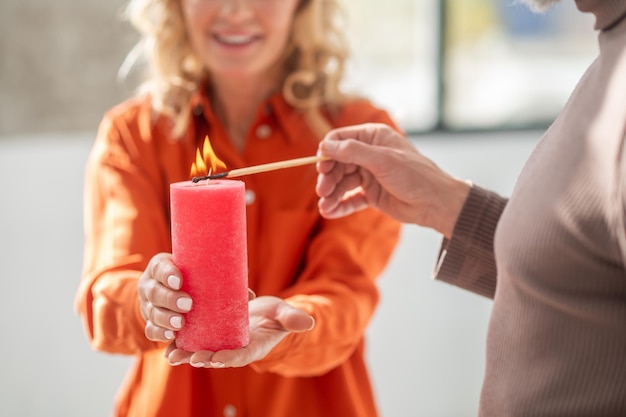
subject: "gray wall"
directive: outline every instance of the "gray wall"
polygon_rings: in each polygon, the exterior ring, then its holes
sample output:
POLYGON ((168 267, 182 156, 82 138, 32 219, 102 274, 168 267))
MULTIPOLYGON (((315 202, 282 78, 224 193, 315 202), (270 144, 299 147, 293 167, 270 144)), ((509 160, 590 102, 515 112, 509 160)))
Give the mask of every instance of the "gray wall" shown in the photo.
POLYGON ((124 0, 99 1, 95 0, 1 0, 0 5, 0 134, 82 131, 94 129, 105 110, 131 93, 131 87, 117 82, 116 73, 126 54, 135 43, 136 36, 128 24, 119 19, 124 0))

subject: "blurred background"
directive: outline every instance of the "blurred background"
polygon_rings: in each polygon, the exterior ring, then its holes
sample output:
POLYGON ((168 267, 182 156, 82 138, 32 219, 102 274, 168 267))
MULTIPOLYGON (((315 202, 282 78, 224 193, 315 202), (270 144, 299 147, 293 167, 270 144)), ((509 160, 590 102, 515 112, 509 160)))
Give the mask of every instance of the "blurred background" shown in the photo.
MULTIPOLYGON (((0 4, 0 174, 2 190, 0 209, 0 261, 4 293, 0 313, 5 323, 0 353, 5 362, 0 377, 0 416, 108 417, 113 398, 132 358, 91 351, 72 303, 80 276, 82 252, 82 178, 84 164, 101 117, 108 108, 132 95, 136 80, 120 80, 118 70, 137 37, 120 15, 126 1, 4 0, 0 4)), ((396 0, 382 4, 373 0, 344 0, 353 55, 345 88, 363 94, 389 111, 419 148, 451 173, 509 195, 523 163, 598 51, 592 17, 576 12, 573 1, 568 0, 540 16, 513 0, 396 0)), ((441 237, 417 226, 404 226, 401 242, 380 281, 382 301, 368 332, 368 358, 382 417, 467 417, 476 415, 484 364, 484 345, 491 301, 431 279, 441 237)))

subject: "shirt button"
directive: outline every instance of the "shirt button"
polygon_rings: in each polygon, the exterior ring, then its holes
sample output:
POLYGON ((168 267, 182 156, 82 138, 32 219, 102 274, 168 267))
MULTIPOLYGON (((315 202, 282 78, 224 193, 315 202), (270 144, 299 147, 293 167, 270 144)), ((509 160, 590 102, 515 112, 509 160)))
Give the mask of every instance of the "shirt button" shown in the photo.
POLYGON ((227 404, 224 408, 223 413, 224 417, 235 417, 237 414, 237 410, 235 406, 231 404, 227 404))
POLYGON ((202 105, 198 105, 194 106, 192 111, 194 115, 199 116, 203 114, 203 109, 202 105))
POLYGON ((270 136, 272 132, 270 127, 269 126, 265 124, 260 124, 256 129, 256 136, 260 139, 266 139, 270 136))
POLYGON ((256 198, 255 192, 249 189, 248 188, 245 192, 245 201, 248 206, 254 203, 254 202, 256 198))

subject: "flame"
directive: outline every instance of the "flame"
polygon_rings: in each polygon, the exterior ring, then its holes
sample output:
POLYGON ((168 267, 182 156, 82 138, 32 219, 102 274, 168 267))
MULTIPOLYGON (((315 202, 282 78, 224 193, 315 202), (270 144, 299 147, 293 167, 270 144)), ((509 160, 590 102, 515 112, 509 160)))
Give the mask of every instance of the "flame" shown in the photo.
POLYGON ((216 173, 217 169, 220 168, 226 169, 226 164, 217 157, 212 147, 208 136, 205 137, 202 147, 202 152, 201 154, 199 147, 196 152, 196 159, 191 168, 190 175, 192 177, 209 175, 211 173, 216 173), (210 163, 211 170, 207 171, 207 167, 210 163))

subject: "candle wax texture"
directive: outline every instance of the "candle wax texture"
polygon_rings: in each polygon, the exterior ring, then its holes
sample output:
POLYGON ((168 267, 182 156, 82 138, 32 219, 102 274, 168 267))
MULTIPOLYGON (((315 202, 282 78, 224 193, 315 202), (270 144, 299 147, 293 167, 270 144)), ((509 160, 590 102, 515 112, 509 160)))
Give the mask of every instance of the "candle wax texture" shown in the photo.
POLYGON ((233 349, 244 347, 249 343, 248 289, 245 202, 245 187, 243 182, 235 180, 211 180, 198 183, 189 181, 170 184, 172 251, 174 263, 180 269, 183 279, 182 290, 188 293, 193 301, 192 309, 186 314, 184 327, 176 334, 176 346, 187 351, 233 349))

